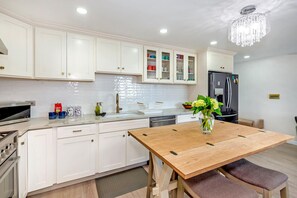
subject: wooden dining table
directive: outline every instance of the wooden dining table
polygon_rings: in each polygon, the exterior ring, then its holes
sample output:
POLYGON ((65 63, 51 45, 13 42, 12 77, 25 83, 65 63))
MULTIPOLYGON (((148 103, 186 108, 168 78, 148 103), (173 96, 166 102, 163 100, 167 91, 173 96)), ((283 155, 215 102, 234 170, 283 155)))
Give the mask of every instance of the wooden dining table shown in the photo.
POLYGON ((130 130, 129 134, 146 147, 150 153, 149 173, 148 182, 147 197, 153 196, 154 197, 169 198, 169 192, 178 188, 177 181, 172 175, 177 174, 185 180, 198 175, 218 168, 224 165, 277 146, 286 142, 294 138, 293 136, 251 127, 220 121, 215 121, 213 132, 208 135, 202 133, 198 122, 193 122, 159 127, 130 130), (152 186, 152 177, 156 181, 152 186))

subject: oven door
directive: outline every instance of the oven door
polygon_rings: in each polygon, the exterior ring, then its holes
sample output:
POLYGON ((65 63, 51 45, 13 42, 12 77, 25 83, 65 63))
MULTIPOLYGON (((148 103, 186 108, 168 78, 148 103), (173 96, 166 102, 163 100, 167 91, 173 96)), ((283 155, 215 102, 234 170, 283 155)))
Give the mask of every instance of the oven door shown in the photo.
POLYGON ((17 167, 18 159, 19 159, 16 154, 16 152, 15 152, 1 165, 0 170, 0 198, 17 198, 18 192, 17 172, 17 167))

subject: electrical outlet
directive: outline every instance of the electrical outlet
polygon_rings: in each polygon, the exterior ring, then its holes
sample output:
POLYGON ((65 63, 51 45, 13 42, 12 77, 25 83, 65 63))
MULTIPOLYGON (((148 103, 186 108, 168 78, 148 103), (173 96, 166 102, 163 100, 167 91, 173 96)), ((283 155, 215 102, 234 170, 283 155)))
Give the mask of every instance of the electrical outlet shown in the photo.
POLYGON ((280 94, 269 94, 269 99, 280 99, 280 94))

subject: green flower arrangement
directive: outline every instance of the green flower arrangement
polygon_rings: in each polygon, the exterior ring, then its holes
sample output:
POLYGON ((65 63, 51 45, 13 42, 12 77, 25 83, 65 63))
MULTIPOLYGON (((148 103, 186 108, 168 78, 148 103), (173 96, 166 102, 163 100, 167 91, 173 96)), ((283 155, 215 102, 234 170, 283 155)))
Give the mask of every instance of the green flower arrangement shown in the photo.
POLYGON ((220 107, 221 105, 222 107, 223 103, 219 102, 215 99, 210 97, 199 95, 198 94, 197 100, 193 101, 191 110, 193 111, 193 114, 196 114, 200 112, 204 116, 199 118, 200 119, 202 131, 205 133, 211 133, 214 123, 214 118, 212 114, 215 113, 219 115, 222 115, 220 107))
POLYGON ((220 107, 221 105, 222 107, 223 103, 219 102, 215 99, 207 96, 207 97, 200 95, 198 95, 197 100, 193 101, 192 104, 192 108, 193 114, 196 114, 201 111, 202 114, 205 115, 209 116, 214 112, 219 115, 222 115, 220 107))

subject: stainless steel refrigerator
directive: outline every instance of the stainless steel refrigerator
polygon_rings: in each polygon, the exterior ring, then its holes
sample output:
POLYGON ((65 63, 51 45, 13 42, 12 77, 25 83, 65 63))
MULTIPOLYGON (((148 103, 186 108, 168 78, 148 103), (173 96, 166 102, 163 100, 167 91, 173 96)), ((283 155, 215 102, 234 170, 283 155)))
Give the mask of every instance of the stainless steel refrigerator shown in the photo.
POLYGON ((216 119, 225 121, 230 122, 237 123, 238 119, 238 87, 239 79, 237 74, 226 73, 218 72, 208 72, 209 81, 208 85, 209 85, 208 95, 213 98, 216 98, 218 101, 223 103, 223 106, 221 108, 222 116, 216 115, 215 114, 216 119))

